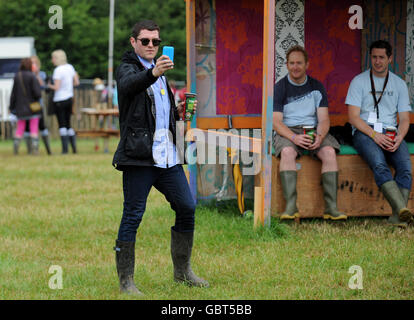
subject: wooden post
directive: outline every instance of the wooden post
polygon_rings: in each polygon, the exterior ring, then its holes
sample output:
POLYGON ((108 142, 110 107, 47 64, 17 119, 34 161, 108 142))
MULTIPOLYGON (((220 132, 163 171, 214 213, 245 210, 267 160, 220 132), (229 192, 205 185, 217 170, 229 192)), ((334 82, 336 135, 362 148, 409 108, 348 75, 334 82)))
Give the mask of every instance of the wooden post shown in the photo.
POLYGON ((264 226, 270 226, 271 194, 272 160, 272 135, 273 113, 273 99, 274 77, 274 73, 275 25, 275 0, 264 0, 264 7, 263 62, 263 83, 262 106, 262 158, 261 177, 260 181, 262 190, 261 194, 262 204, 260 209, 262 211, 260 223, 264 226))
POLYGON ((263 218, 262 198, 262 194, 263 188, 261 187, 255 187, 254 190, 254 228, 263 226, 264 216, 263 218))
MULTIPOLYGON (((195 10, 196 0, 186 0, 186 28, 187 50, 187 92, 197 93, 196 82, 196 63, 195 40, 195 10)), ((196 164, 188 164, 189 178, 189 184, 194 200, 197 201, 197 169, 196 164)), ((191 128, 196 128, 196 113, 192 118, 191 124, 191 128)), ((196 142, 188 142, 191 144, 196 142)))

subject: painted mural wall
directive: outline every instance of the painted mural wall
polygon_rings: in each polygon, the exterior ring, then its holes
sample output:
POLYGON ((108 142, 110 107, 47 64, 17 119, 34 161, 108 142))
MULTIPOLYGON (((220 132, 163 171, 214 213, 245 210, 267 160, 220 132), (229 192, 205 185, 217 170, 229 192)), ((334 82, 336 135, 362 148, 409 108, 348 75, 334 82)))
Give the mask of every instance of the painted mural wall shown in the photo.
POLYGON ((228 1, 216 1, 216 42, 217 46, 216 57, 216 67, 217 73, 216 77, 217 95, 217 114, 226 115, 234 115, 261 114, 262 102, 263 58, 263 15, 264 5, 262 1, 252 0, 230 0, 228 1))
POLYGON ((361 55, 361 32, 357 29, 353 30, 349 28, 348 23, 351 16, 348 12, 349 7, 353 5, 359 5, 361 1, 353 0, 330 1, 328 0, 305 0, 305 47, 308 52, 310 64, 308 70, 308 74, 322 82, 328 94, 329 108, 330 115, 343 114, 347 114, 347 110, 344 104, 350 82, 355 76, 361 72, 360 65, 361 55))
POLYGON ((196 75, 198 99, 199 106, 198 111, 198 116, 203 117, 216 116, 216 25, 215 0, 200 0, 196 2, 196 10, 195 14, 196 28, 195 32, 196 44, 196 75))
POLYGON ((364 18, 364 27, 362 31, 362 61, 362 70, 370 69, 369 48, 370 44, 375 40, 384 39, 390 42, 394 50, 393 61, 390 67, 392 71, 401 77, 405 78, 406 65, 405 57, 406 51, 405 51, 407 24, 407 0, 363 0, 364 18))

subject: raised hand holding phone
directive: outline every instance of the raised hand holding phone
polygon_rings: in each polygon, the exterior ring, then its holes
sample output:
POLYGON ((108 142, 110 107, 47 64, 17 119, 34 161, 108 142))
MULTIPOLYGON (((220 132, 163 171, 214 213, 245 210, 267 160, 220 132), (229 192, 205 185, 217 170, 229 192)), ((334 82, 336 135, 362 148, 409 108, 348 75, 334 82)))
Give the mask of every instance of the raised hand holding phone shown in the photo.
POLYGON ((153 75, 157 77, 158 77, 164 74, 164 72, 170 69, 173 69, 174 65, 173 61, 174 55, 174 48, 172 47, 166 46, 163 48, 163 52, 161 56, 159 57, 153 70, 153 75))
POLYGON ((163 49, 162 55, 165 55, 169 57, 172 62, 174 61, 174 47, 170 46, 164 46, 163 49))

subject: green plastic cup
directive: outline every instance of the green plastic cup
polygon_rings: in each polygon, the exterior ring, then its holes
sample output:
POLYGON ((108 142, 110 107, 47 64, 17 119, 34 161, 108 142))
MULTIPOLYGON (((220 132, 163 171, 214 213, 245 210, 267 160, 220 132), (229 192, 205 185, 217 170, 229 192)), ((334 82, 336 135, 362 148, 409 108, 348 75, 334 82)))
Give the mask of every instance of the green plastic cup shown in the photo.
POLYGON ((194 93, 185 93, 186 100, 185 101, 185 107, 184 120, 187 121, 191 121, 193 114, 194 116, 195 109, 194 111, 194 106, 196 98, 196 94, 194 93))

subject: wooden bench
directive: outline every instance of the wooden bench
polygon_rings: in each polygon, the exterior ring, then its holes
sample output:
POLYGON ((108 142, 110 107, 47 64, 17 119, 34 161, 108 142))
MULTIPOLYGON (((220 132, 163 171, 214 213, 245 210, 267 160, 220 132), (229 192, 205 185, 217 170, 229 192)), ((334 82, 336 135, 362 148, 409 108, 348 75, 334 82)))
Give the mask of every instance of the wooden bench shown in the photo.
MULTIPOLYGON (((338 190, 338 209, 350 216, 387 216, 391 215, 391 208, 381 192, 375 183, 373 173, 369 167, 355 151, 355 154, 341 154, 337 155, 337 160, 339 169, 338 190)), ((297 160, 298 177, 297 184, 297 191, 298 193, 297 204, 301 218, 319 218, 323 216, 324 206, 323 190, 321 180, 321 162, 306 155, 297 160)), ((272 163, 272 190, 271 209, 272 215, 276 216, 285 210, 285 204, 282 188, 280 181, 279 166, 280 159, 273 156, 272 163)), ((408 204, 408 208, 413 208, 413 189, 408 204)), ((412 153, 411 160, 414 168, 414 156, 412 153)))
MULTIPOLYGON (((104 150, 105 154, 109 152, 109 138, 112 137, 119 137, 120 133, 119 130, 107 129, 96 129, 94 130, 78 130, 76 131, 76 135, 80 138, 103 138, 104 150)), ((99 151, 99 145, 97 139, 95 142, 95 151, 99 151)))

